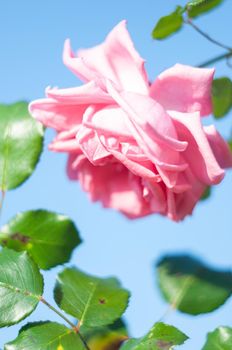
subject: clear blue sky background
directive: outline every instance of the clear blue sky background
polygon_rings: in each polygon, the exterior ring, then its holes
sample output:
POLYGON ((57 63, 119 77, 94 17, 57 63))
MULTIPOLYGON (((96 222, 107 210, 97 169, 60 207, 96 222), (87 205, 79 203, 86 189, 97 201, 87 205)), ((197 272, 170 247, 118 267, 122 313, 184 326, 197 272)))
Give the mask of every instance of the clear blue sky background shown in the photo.
MULTIPOLYGON (((68 182, 65 172, 66 155, 49 153, 46 147, 53 136, 53 132, 47 132, 44 153, 34 175, 20 188, 7 194, 1 221, 1 225, 18 212, 33 208, 44 208, 69 215, 77 224, 84 242, 76 251, 71 262, 87 272, 101 276, 116 275, 132 293, 131 301, 125 316, 132 336, 142 336, 165 312, 167 305, 162 299, 156 286, 154 264, 165 253, 189 252, 193 253, 218 268, 231 268, 231 199, 232 191, 231 186, 232 174, 228 173, 223 183, 216 188, 210 200, 198 205, 193 216, 186 219, 183 223, 177 224, 158 216, 153 216, 135 221, 129 221, 115 211, 102 209, 100 204, 91 204, 77 183, 68 182)), ((147 67, 151 80, 163 70, 177 62, 194 65, 224 51, 207 42, 190 28, 185 28, 181 33, 163 42, 155 42, 151 39, 150 32, 159 17, 168 13, 178 4, 184 4, 185 1, 168 0, 118 1, 103 0, 95 1, 62 0, 18 1, 0 1, 0 101, 8 103, 22 99, 28 100, 43 97, 45 87, 49 85, 63 87, 74 86, 81 83, 62 65, 61 53, 65 38, 70 37, 74 48, 91 46, 101 42, 114 25, 124 18, 128 20, 128 27, 138 50, 147 61, 147 67)), ((195 317, 187 316, 178 312, 173 312, 166 321, 177 326, 192 338, 181 348, 187 350, 199 350, 204 342, 206 332, 211 331, 219 325, 232 325, 231 299, 223 307, 211 314, 195 317)), ((198 20, 199 25, 213 35, 228 44, 232 41, 230 32, 232 7, 232 1, 227 0, 223 6, 198 20)), ((44 274, 45 278, 45 297, 51 300, 55 277, 59 267, 44 274)), ((59 320, 42 305, 36 311, 29 320, 59 320)), ((0 330, 0 348, 7 341, 15 338, 20 326, 0 330)), ((230 116, 216 124, 224 136, 229 136, 231 123, 230 116)), ((224 62, 217 65, 217 76, 232 75, 224 62)))

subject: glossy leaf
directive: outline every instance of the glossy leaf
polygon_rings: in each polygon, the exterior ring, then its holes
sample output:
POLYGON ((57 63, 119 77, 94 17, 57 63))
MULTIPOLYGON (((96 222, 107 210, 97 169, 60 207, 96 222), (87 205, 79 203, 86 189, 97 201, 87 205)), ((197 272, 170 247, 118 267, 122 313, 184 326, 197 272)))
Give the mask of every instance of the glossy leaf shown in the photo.
POLYGON ((180 30, 183 24, 183 16, 182 18, 183 9, 179 6, 178 6, 175 11, 168 15, 161 18, 160 19, 153 30, 152 35, 153 39, 163 39, 173 34, 179 30, 180 30))
POLYGON ((19 253, 5 248, 0 253, 0 327, 16 324, 30 314, 35 308, 43 291, 43 279, 36 264, 28 256, 26 252, 19 253))
POLYGON ((195 17, 205 13, 211 10, 212 10, 223 2, 225 0, 192 0, 187 3, 188 13, 189 17, 195 17))
POLYGON ((116 278, 99 278, 88 275, 76 269, 67 268, 58 275, 54 296, 57 303, 64 311, 78 319, 80 324, 89 327, 97 327, 113 323, 117 319, 123 314, 128 304, 129 294, 125 289, 121 288, 120 284, 116 278))
POLYGON ((195 258, 187 255, 182 255, 178 256, 166 256, 160 261, 157 267, 159 285, 163 296, 173 307, 183 312, 194 315, 210 312, 216 309, 224 303, 230 296, 232 292, 232 273, 228 271, 219 271, 207 266, 195 258))
POLYGON ((19 214, 11 220, 8 224, 1 228, 0 235, 0 244, 18 251, 27 250, 41 269, 48 269, 57 265, 68 261, 74 248, 81 242, 78 232, 73 222, 65 216, 44 210, 37 210, 35 211, 29 211, 19 214))
POLYGON ((20 102, 10 105, 0 105, 0 190, 4 191, 15 188, 21 184, 32 174, 41 154, 43 141, 43 127, 30 116, 27 109, 29 105, 25 102, 20 102))
POLYGON ((220 118, 226 115, 230 110, 232 106, 232 83, 230 79, 226 77, 222 77, 222 78, 215 79, 213 82, 212 91, 213 111, 214 115, 216 118, 220 118))
POLYGON ((219 327, 214 331, 208 334, 206 343, 203 348, 202 350, 231 350, 232 348, 232 328, 226 327, 219 327))
POLYGON ((111 325, 98 328, 92 328, 85 330, 83 334, 83 328, 81 328, 81 332, 87 340, 87 342, 91 350, 118 350, 122 344, 128 337, 128 333, 125 325, 121 319, 120 319, 115 322, 115 323, 111 325))
POLYGON ((29 324, 22 328, 17 338, 13 341, 5 345, 4 350, 75 350, 84 350, 85 348, 82 343, 78 335, 76 334, 70 329, 60 324, 53 322, 42 322, 40 323, 33 323, 29 324))
POLYGON ((181 345, 189 338, 186 335, 173 326, 167 325, 163 323, 156 323, 146 336, 142 338, 138 339, 130 339, 124 343, 120 350, 146 350, 150 349, 155 350, 169 350, 174 349, 174 346, 181 345))

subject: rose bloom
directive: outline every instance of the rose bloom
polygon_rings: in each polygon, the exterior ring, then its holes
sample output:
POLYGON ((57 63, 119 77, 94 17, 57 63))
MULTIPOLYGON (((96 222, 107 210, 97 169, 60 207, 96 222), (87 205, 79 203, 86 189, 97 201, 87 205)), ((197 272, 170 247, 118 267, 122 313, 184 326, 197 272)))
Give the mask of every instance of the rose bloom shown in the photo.
POLYGON ((155 213, 167 216, 174 221, 182 220, 186 215, 191 214, 194 207, 208 186, 220 183, 225 175, 224 169, 232 166, 232 155, 227 144, 213 126, 202 126, 201 117, 210 114, 212 110, 211 97, 211 87, 214 69, 202 69, 178 64, 160 74, 156 80, 150 84, 144 67, 144 61, 136 51, 126 28, 126 22, 122 21, 111 31, 103 43, 93 48, 80 50, 76 56, 72 51, 68 39, 65 43, 63 55, 64 64, 79 78, 85 83, 81 86, 64 89, 46 88, 46 98, 31 102, 30 108, 31 115, 48 127, 54 128, 57 132, 57 136, 50 146, 51 151, 67 152, 69 156, 67 170, 70 179, 79 181, 83 190, 87 192, 92 201, 101 201, 104 207, 115 208, 130 218, 136 218, 155 213))

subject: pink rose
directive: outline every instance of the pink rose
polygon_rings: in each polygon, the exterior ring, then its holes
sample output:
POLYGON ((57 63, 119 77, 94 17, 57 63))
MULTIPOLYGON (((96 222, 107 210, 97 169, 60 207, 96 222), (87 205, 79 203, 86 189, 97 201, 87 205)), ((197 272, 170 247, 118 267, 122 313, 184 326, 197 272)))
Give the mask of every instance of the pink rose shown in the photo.
POLYGON ((92 201, 101 201, 104 207, 110 207, 120 211, 130 218, 137 218, 153 213, 167 215, 170 219, 178 221, 191 213, 207 186, 220 183, 224 176, 224 168, 232 167, 232 155, 226 143, 213 126, 202 127, 201 117, 211 113, 211 86, 214 70, 194 68, 178 64, 162 73, 153 83, 149 84, 143 60, 136 51, 123 21, 116 26, 102 44, 90 49, 80 50, 76 56, 71 50, 69 41, 65 42, 63 57, 65 65, 85 83, 83 86, 65 89, 49 88, 45 91, 48 98, 35 101, 30 104, 30 113, 46 126, 53 128, 58 132, 57 136, 50 146, 50 150, 69 153, 68 174, 71 180, 78 180, 92 201))

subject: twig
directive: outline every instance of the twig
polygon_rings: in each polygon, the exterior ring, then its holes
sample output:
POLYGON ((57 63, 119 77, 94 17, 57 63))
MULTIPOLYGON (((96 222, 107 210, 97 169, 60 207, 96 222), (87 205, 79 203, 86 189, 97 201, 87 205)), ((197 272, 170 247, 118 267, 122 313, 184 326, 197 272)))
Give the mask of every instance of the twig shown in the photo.
POLYGON ((228 52, 230 53, 225 53, 221 55, 216 56, 204 62, 197 66, 201 68, 209 66, 214 64, 225 59, 228 60, 231 56, 232 58, 232 52, 228 52))
POLYGON ((90 350, 90 349, 87 343, 82 335, 79 331, 79 325, 75 325, 58 310, 50 304, 42 297, 40 297, 39 300, 45 305, 59 316, 66 322, 70 325, 75 333, 79 335, 80 339, 81 340, 83 344, 86 349, 86 350, 90 350))
POLYGON ((197 26, 191 19, 187 17, 187 19, 185 19, 185 23, 189 25, 193 28, 200 34, 204 37, 209 41, 214 44, 220 47, 225 49, 231 53, 232 53, 232 48, 224 44, 213 38, 197 26))

